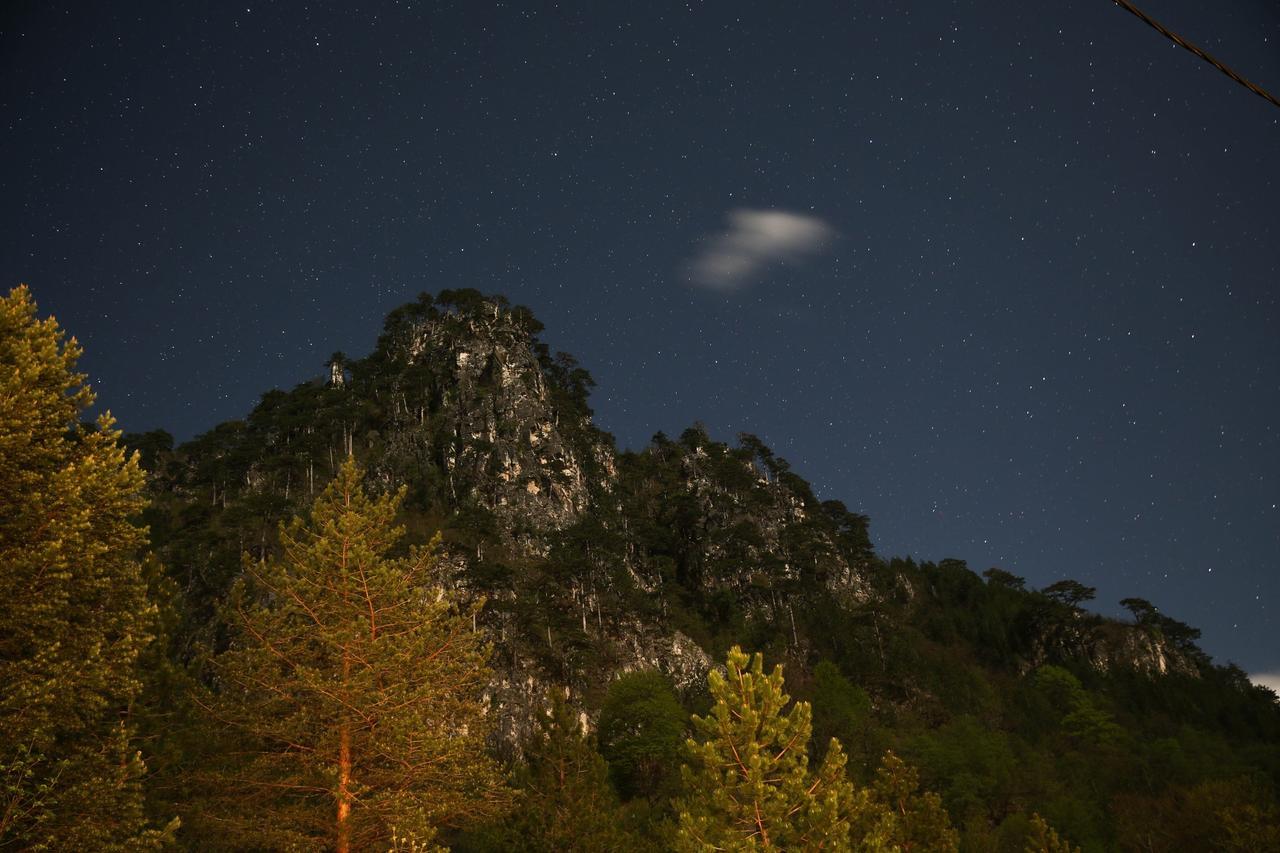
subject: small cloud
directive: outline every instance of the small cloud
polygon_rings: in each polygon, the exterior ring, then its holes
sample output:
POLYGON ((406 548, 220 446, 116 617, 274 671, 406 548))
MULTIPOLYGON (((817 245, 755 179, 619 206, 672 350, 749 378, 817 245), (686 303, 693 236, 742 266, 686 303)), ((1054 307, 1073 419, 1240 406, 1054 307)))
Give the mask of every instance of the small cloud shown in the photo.
POLYGON ((835 230, 819 218, 782 211, 738 209, 729 213, 729 229, 709 239, 705 248, 689 265, 689 277, 693 283, 707 288, 725 291, 737 289, 747 283, 767 264, 820 251, 835 235, 835 230))
POLYGON ((1280 695, 1280 672, 1270 672, 1251 674, 1248 676, 1251 682, 1255 685, 1265 687, 1280 695))

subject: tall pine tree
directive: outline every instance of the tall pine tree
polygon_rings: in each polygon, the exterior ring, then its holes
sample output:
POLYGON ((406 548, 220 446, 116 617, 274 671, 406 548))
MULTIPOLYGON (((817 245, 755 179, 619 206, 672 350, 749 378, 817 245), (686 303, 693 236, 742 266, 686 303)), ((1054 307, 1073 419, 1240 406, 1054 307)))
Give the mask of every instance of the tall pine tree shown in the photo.
POLYGON ((53 317, 39 321, 28 289, 19 286, 0 301, 0 848, 79 850, 141 849, 159 843, 162 834, 144 829, 141 790, 142 764, 133 741, 128 711, 140 688, 136 660, 151 638, 153 609, 148 603, 137 555, 146 543, 145 531, 132 521, 143 507, 143 477, 134 458, 126 459, 110 416, 104 413, 93 426, 80 422, 95 397, 76 367, 81 351, 75 339, 66 339, 53 317))
POLYGON ((501 812, 510 797, 496 765, 483 752, 490 721, 482 695, 489 676, 489 647, 473 621, 480 604, 461 609, 439 583, 435 544, 399 560, 387 556, 404 533, 394 522, 403 494, 367 497, 358 465, 349 459, 304 518, 297 518, 280 532, 282 558, 258 563, 248 560, 226 607, 231 646, 213 661, 215 692, 206 703, 213 717, 234 734, 226 766, 213 776, 219 797, 205 805, 214 832, 230 847, 366 850, 407 839, 425 850, 440 828, 463 825, 501 812))

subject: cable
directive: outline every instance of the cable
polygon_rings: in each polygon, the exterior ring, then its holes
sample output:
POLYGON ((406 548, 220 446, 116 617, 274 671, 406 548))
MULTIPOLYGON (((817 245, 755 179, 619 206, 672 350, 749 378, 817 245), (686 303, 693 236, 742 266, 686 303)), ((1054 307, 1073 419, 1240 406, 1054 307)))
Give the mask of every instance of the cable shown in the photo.
POLYGON ((1280 100, 1259 86, 1251 82, 1197 46, 1189 42, 1165 27, 1126 0, 1112 0, 1118 5, 1125 9, 1174 42, 1204 60, 1235 81, 1279 108, 1280 100))

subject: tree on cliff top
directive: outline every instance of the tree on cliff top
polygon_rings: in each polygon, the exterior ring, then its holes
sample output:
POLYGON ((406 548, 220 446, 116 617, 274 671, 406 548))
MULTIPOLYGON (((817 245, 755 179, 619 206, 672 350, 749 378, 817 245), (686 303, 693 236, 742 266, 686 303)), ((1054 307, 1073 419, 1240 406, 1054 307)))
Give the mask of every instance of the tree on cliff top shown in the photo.
POLYGON ((1042 594, 1055 601, 1074 609, 1078 609, 1082 604, 1095 598, 1097 590, 1093 587, 1087 586, 1073 579, 1064 579, 1048 586, 1041 590, 1042 594))
POLYGON ((206 701, 212 716, 238 734, 241 743, 214 781, 213 809, 219 835, 253 846, 366 849, 398 839, 429 847, 439 828, 463 825, 500 813, 509 799, 496 765, 483 752, 490 725, 481 694, 488 680, 488 645, 473 623, 480 603, 462 609, 438 583, 434 544, 399 560, 387 556, 404 531, 393 523, 404 493, 371 498, 363 491, 359 466, 349 459, 304 517, 281 529, 281 560, 245 564, 245 577, 234 589, 227 608, 232 644, 212 662, 218 692, 206 701))
POLYGON ((132 742, 128 712, 140 689, 136 660, 151 639, 154 611, 148 601, 137 553, 146 545, 146 532, 131 521, 143 507, 143 476, 134 457, 126 459, 109 414, 101 415, 95 427, 80 423, 94 396, 75 367, 81 350, 74 339, 67 340, 54 319, 36 320, 36 307, 25 286, 0 299, 0 568, 0 798, 0 848, 89 850, 142 849, 158 843, 161 834, 144 830, 141 790, 142 763, 132 742))

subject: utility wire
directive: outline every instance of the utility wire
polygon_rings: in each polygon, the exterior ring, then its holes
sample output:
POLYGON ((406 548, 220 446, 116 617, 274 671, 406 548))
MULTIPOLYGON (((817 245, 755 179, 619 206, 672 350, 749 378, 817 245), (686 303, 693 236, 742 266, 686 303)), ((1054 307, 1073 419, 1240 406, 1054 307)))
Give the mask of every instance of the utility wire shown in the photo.
POLYGON ((1117 4, 1134 15, 1178 45, 1193 53, 1235 81, 1279 108, 1280 100, 1259 86, 1251 82, 1200 48, 1170 30, 1140 10, 1127 0, 1112 0, 1117 4))

